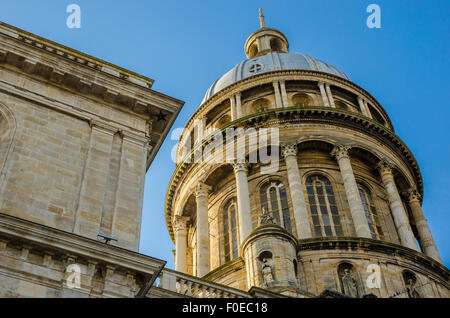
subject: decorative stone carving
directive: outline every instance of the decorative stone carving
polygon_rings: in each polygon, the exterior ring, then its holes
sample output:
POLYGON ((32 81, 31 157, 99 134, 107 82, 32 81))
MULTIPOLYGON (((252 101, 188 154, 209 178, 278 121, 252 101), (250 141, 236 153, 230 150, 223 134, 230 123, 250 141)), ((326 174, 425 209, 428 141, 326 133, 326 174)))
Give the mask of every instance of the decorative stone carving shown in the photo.
POLYGON ((263 212, 260 216, 259 225, 273 224, 277 224, 275 220, 272 215, 268 212, 266 208, 263 208, 263 212))
POLYGON ((265 258, 263 260, 262 271, 261 269, 264 283, 267 287, 271 287, 274 281, 274 279, 271 265, 270 264, 269 259, 265 258))
POLYGON ((394 168, 392 164, 384 160, 383 160, 378 163, 377 168, 379 171, 381 175, 390 174, 392 174, 392 169, 394 168))
POLYGON ((296 156, 297 154, 297 145, 295 144, 287 144, 282 146, 282 153, 285 158, 289 156, 296 156))
POLYGON ((336 144, 333 149, 330 155, 338 160, 345 157, 349 158, 349 151, 351 148, 350 146, 346 146, 341 144, 336 144))
POLYGON ((205 196, 207 196, 209 191, 211 190, 211 187, 208 185, 202 182, 198 182, 197 186, 195 188, 195 193, 196 197, 205 196))
POLYGON ((249 164, 247 163, 234 163, 233 166, 235 173, 240 172, 247 172, 249 167, 249 164))
POLYGON ((416 282, 411 278, 410 278, 406 281, 405 286, 406 284, 406 290, 409 297, 410 298, 421 298, 415 287, 416 282))
POLYGON ((189 219, 189 218, 184 216, 176 215, 173 220, 173 223, 172 223, 174 231, 182 231, 187 229, 187 223, 189 219))
POLYGON ((349 267, 344 269, 344 274, 341 279, 342 279, 343 288, 344 290, 344 294, 351 297, 356 298, 358 297, 358 289, 356 280, 354 278, 350 273, 349 267))
POLYGON ((409 202, 419 201, 420 203, 421 196, 419 192, 414 188, 412 188, 407 191, 403 193, 405 195, 409 202))

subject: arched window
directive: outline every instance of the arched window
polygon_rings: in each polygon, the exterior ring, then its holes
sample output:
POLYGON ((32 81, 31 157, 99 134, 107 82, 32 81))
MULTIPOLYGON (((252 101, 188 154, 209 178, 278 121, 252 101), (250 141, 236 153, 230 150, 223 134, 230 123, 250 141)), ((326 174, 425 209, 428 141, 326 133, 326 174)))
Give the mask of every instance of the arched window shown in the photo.
POLYGON ((223 213, 223 224, 224 242, 224 246, 225 262, 227 262, 238 257, 238 241, 237 232, 236 211, 237 211, 235 198, 233 198, 225 205, 223 213))
POLYGON ((270 46, 272 51, 276 51, 277 52, 282 50, 282 44, 280 40, 276 38, 271 38, 270 41, 270 46))
POLYGON ((262 187, 260 191, 261 207, 270 213, 271 213, 276 222, 290 232, 292 232, 292 228, 291 224, 290 213, 288 205, 287 196, 285 187, 283 183, 276 181, 274 181, 269 183, 262 187))
POLYGON ((358 187, 361 200, 371 233, 373 239, 382 239, 383 233, 377 211, 372 199, 370 192, 367 188, 360 184, 358 184, 358 187))
POLYGON ((343 234, 338 211, 334 195, 333 189, 329 181, 326 177, 319 175, 308 176, 306 182, 306 186, 311 217, 314 230, 314 234, 316 237, 325 236, 342 236, 343 234))

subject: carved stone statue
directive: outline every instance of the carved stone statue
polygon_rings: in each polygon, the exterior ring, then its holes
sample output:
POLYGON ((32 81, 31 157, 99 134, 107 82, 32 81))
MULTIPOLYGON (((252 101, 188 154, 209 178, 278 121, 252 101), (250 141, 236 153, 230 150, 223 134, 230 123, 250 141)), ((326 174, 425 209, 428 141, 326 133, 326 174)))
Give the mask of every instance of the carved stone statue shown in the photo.
POLYGON ((259 225, 270 224, 276 224, 276 222, 272 215, 264 208, 263 207, 263 212, 260 216, 260 218, 259 225))
POLYGON ((344 270, 344 274, 342 277, 342 281, 345 295, 356 298, 358 297, 358 292, 357 283, 353 276, 350 273, 348 268, 347 268, 345 269, 344 270))
POLYGON ((414 288, 415 282, 414 283, 413 279, 408 279, 406 285, 407 295, 408 293, 409 298, 420 298, 420 296, 418 292, 416 291, 415 286, 414 288))
POLYGON ((263 258, 262 273, 263 279, 266 286, 269 287, 271 286, 274 281, 272 270, 272 268, 270 265, 269 260, 265 258, 264 260, 263 258))

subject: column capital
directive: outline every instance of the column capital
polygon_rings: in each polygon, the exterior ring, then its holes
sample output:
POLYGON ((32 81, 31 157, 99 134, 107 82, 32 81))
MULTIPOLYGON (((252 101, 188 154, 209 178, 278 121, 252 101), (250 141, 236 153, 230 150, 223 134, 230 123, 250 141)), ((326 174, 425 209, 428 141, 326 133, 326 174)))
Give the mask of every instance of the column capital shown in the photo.
POLYGON ((407 199, 410 203, 415 201, 420 202, 421 196, 418 190, 414 188, 411 188, 406 191, 402 193, 407 199))
POLYGON ((211 191, 211 186, 208 185, 202 182, 198 182, 198 183, 195 188, 195 193, 196 197, 207 196, 209 191, 211 191))
POLYGON ((285 158, 289 156, 296 156, 297 154, 297 145, 295 144, 284 144, 286 145, 282 145, 282 153, 285 158))
POLYGON ((381 160, 377 165, 377 168, 382 176, 385 175, 392 175, 392 170, 394 167, 393 165, 385 160, 381 160))
POLYGON ((185 216, 177 215, 173 218, 172 224, 175 232, 176 232, 188 229, 187 228, 187 223, 189 220, 189 218, 185 216))
POLYGON ((246 162, 241 163, 237 162, 238 163, 233 163, 233 167, 235 172, 236 173, 241 171, 248 172, 249 166, 250 165, 246 162))
POLYGON ((339 160, 342 158, 348 158, 349 156, 349 151, 351 148, 352 147, 340 144, 336 144, 330 154, 333 157, 337 159, 335 160, 339 160))

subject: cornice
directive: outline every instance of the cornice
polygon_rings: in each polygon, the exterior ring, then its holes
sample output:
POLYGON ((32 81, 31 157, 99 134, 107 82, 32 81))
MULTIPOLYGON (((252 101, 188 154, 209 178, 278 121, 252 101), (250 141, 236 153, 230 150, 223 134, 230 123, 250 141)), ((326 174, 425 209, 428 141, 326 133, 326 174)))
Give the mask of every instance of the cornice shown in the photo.
POLYGON ((0 33, 9 37, 56 55, 69 61, 83 65, 88 67, 117 77, 140 86, 149 88, 153 85, 154 80, 100 59, 57 43, 10 25, 0 21, 0 33))
POLYGON ((82 258, 108 264, 146 274, 152 274, 167 262, 119 247, 105 244, 101 242, 68 232, 60 230, 6 214, 0 212, 0 235, 4 238, 18 242, 22 241, 26 244, 36 246, 43 249, 76 256, 78 258, 82 258))
POLYGON ((298 240, 297 252, 319 250, 347 250, 362 249, 368 251, 381 252, 390 255, 398 256, 413 262, 418 265, 421 265, 437 274, 447 285, 450 278, 450 271, 442 264, 424 254, 403 246, 389 242, 370 239, 366 238, 350 237, 318 237, 308 239, 298 240))

